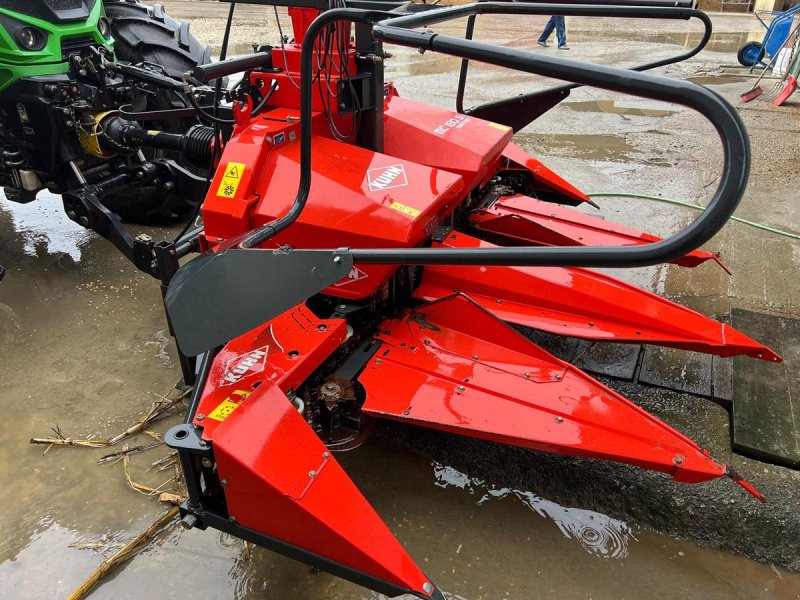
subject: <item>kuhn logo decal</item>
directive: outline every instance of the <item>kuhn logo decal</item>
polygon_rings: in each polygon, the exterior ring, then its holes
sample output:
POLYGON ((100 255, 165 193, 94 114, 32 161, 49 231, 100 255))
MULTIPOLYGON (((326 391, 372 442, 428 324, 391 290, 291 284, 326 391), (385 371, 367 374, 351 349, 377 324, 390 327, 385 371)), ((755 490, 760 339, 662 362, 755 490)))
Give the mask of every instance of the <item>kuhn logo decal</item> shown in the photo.
POLYGON ((337 287, 343 286, 367 278, 368 274, 356 266, 353 266, 350 271, 347 277, 334 284, 337 287))
POLYGON ((402 164, 385 167, 374 168, 367 171, 368 186, 370 191, 381 191, 387 189, 407 186, 408 182, 404 168, 402 164))
POLYGON ((266 358, 268 350, 268 346, 264 346, 258 349, 238 355, 227 362, 221 385, 232 385, 236 383, 246 376, 260 372, 264 370, 266 363, 266 358))

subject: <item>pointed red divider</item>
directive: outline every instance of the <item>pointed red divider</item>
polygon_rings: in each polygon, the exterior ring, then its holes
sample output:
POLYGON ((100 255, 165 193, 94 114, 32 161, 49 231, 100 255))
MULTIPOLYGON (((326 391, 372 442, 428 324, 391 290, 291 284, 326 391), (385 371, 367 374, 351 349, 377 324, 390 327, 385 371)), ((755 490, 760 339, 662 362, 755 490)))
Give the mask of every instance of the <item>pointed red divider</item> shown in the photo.
MULTIPOLYGON (((503 245, 585 246, 615 246, 638 245, 662 241, 662 238, 551 203, 520 195, 499 198, 491 207, 475 211, 469 218, 472 225, 493 241, 503 245)), ((712 259, 730 274, 727 268, 715 253, 696 250, 671 262, 686 267, 693 267, 712 259)))
MULTIPOLYGON (((420 287, 413 293, 417 298, 428 300, 439 299, 459 290, 503 320, 562 335, 602 341, 654 344, 727 356, 744 354, 759 359, 780 362, 781 358, 770 349, 729 326, 659 296, 598 272, 581 268, 539 267, 426 266, 420 287)), ((454 233, 433 247, 475 248, 496 246, 462 233, 454 233)))
POLYGON ((387 321, 380 326, 382 346, 359 377, 368 394, 363 410, 370 414, 503 443, 551 452, 615 461, 671 474, 677 481, 700 482, 724 476, 727 470, 694 442, 571 365, 552 356, 463 295, 454 295, 387 321))
POLYGON ((296 546, 423 597, 430 597, 435 590, 371 506, 285 395, 274 383, 264 382, 214 430, 213 445, 220 479, 226 482, 224 490, 229 513, 240 525, 296 546))

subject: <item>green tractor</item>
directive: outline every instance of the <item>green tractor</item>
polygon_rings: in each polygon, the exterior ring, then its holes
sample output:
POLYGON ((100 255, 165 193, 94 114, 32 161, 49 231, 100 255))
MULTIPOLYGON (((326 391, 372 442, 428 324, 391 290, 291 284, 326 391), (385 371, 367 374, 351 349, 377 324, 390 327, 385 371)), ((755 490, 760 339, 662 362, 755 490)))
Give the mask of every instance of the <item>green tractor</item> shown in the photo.
POLYGON ((8 200, 24 203, 32 201, 42 188, 61 195, 78 188, 89 191, 111 212, 126 220, 155 223, 174 221, 192 209, 200 196, 187 188, 186 181, 200 186, 207 163, 190 172, 167 159, 175 152, 163 149, 140 149, 113 142, 103 131, 102 124, 110 116, 137 113, 151 116, 149 128, 165 132, 185 132, 196 121, 184 95, 162 84, 164 80, 179 81, 184 73, 210 61, 210 47, 200 44, 189 32, 188 23, 171 19, 160 5, 149 6, 130 0, 0 0, 0 183, 8 200))

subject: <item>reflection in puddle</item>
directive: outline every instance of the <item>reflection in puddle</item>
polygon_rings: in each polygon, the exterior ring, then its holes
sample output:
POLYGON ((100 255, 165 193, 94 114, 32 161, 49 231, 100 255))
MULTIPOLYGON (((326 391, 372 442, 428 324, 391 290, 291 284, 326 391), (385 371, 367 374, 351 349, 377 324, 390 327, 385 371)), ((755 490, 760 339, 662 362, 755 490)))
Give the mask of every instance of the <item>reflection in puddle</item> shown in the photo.
POLYGON ((0 191, 0 210, 10 216, 14 229, 23 237, 23 252, 28 256, 35 257, 44 251, 50 254, 67 253, 74 261, 79 261, 81 257, 82 247, 94 234, 68 219, 59 196, 42 191, 36 201, 26 204, 19 204, 7 200, 0 191))
POLYGON ((726 74, 721 74, 719 75, 710 75, 691 77, 687 78, 687 80, 704 86, 715 85, 722 85, 734 83, 742 83, 748 81, 748 78, 744 77, 731 76, 726 74))
POLYGON ((90 540, 83 537, 73 529, 62 525, 49 516, 42 516, 35 524, 29 533, 28 539, 8 539, 0 547, 0 587, 3 598, 15 599, 56 598, 65 597, 80 581, 82 573, 88 573, 102 561, 102 556, 97 549, 88 544, 90 540))
POLYGON ((432 461, 437 485, 445 488, 450 486, 465 490, 471 494, 484 493, 477 503, 481 506, 493 498, 501 499, 510 496, 518 498, 523 504, 541 516, 553 520, 566 538, 578 541, 586 551, 599 557, 619 559, 627 557, 630 541, 637 541, 632 529, 624 522, 594 511, 564 507, 554 502, 542 498, 531 492, 507 488, 497 488, 448 466, 432 461))
MULTIPOLYGON (((361 600, 390 600, 390 597, 374 591, 371 591, 369 596, 362 596, 361 600)), ((446 600, 469 600, 466 598, 457 594, 452 594, 442 590, 442 594, 446 600)), ((418 600, 418 596, 413 596, 409 594, 403 594, 403 595, 391 597, 395 600, 418 600)))
POLYGON ((623 115, 657 117, 664 117, 674 114, 678 111, 672 110, 655 108, 644 106, 639 103, 630 102, 625 103, 613 100, 593 100, 589 101, 567 102, 560 103, 562 107, 579 112, 603 112, 623 115))
POLYGON ((631 154, 637 151, 626 139, 625 135, 601 134, 559 134, 553 133, 543 134, 522 132, 515 135, 515 141, 530 153, 537 154, 565 154, 589 160, 612 161, 629 163, 635 161, 631 154))

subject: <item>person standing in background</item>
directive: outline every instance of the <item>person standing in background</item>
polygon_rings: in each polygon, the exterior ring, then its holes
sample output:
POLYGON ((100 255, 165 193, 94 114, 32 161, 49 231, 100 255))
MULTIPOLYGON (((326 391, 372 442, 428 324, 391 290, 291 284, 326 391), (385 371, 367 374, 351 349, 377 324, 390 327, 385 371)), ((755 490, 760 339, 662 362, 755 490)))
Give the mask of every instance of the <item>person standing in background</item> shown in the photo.
POLYGON ((539 46, 548 47, 547 40, 555 28, 558 45, 558 49, 565 50, 569 50, 566 40, 565 16, 560 15, 551 16, 538 40, 539 46))

